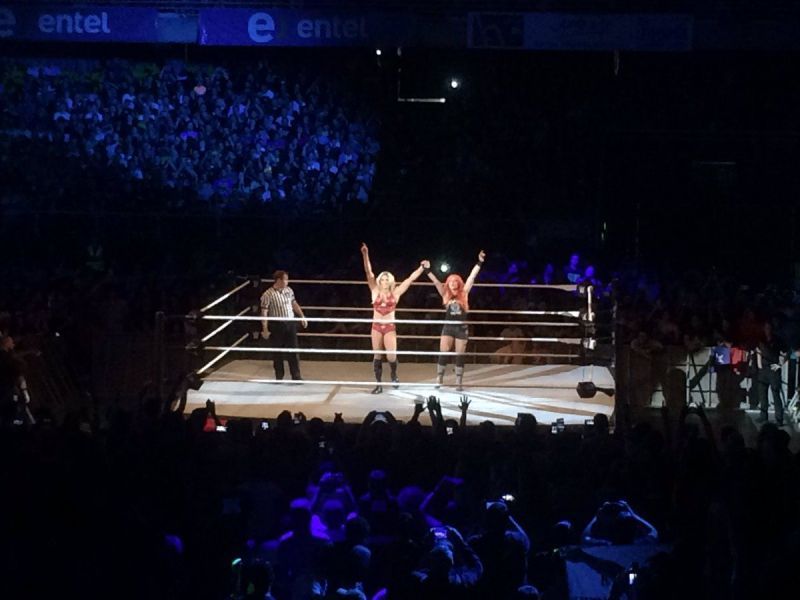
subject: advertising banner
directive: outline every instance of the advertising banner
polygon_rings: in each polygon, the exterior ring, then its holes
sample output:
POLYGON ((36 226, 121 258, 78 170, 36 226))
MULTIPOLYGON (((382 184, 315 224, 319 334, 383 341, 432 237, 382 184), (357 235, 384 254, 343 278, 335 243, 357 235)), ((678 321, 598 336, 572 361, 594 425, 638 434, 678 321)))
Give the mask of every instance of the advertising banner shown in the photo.
POLYGON ((219 9, 200 10, 198 43, 205 45, 254 45, 286 47, 350 46, 400 46, 404 45, 466 47, 466 21, 465 17, 432 16, 426 17, 406 14, 376 13, 363 14, 331 11, 316 11, 281 9, 219 9))
POLYGON ((140 8, 100 6, 89 6, 75 8, 68 5, 54 6, 27 6, 21 7, 15 6, 0 6, 0 40, 99 42, 159 42, 158 27, 158 11, 153 8, 140 8))
POLYGON ((469 13, 468 18, 468 45, 472 48, 522 49, 533 50, 581 50, 585 51, 608 50, 652 51, 689 51, 692 46, 693 17, 686 15, 660 14, 621 14, 513 13, 469 13))

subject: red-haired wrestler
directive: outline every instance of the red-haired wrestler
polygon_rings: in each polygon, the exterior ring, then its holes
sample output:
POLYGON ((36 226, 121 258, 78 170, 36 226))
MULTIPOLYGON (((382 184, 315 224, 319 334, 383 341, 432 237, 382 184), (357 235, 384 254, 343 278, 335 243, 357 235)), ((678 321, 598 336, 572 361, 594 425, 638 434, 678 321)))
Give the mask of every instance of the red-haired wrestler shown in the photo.
POLYGON ((421 261, 420 266, 400 284, 396 285, 395 279, 391 272, 383 271, 376 278, 372 270, 367 245, 362 242, 361 251, 368 285, 371 292, 373 310, 373 322, 371 330, 372 349, 376 352, 374 356, 373 367, 377 384, 372 391, 373 395, 382 393, 382 358, 384 349, 391 371, 391 379, 394 384, 399 383, 397 375, 397 346, 396 330, 394 322, 396 306, 401 297, 408 289, 413 281, 419 278, 425 270, 429 268, 430 264, 427 260, 421 261))
MULTIPOLYGON (((445 321, 454 321, 454 323, 446 323, 443 327, 440 339, 440 352, 450 352, 455 348, 456 356, 455 363, 456 383, 458 391, 462 389, 464 366, 464 356, 468 340, 468 327, 466 322, 469 309, 468 296, 483 263, 485 259, 485 252, 481 250, 478 256, 478 260, 472 269, 466 281, 456 274, 449 275, 443 285, 432 272, 428 272, 428 276, 435 286, 442 298, 445 309, 445 321)), ((437 384, 442 385, 448 360, 446 355, 439 355, 437 370, 437 384)))

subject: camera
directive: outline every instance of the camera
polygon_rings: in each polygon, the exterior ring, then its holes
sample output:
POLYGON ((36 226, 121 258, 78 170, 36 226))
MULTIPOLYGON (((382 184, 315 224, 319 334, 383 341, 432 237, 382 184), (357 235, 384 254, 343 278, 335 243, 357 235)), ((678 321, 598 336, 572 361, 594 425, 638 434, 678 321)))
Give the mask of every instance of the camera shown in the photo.
POLYGON ((587 427, 593 427, 594 425, 594 419, 592 418, 585 420, 584 425, 587 427))
POLYGON ((215 429, 215 431, 220 432, 225 432, 227 431, 227 427, 223 425, 217 425, 215 429))
POLYGON ((447 435, 453 435, 454 430, 453 427, 448 427, 450 426, 446 427, 446 431, 447 435))
POLYGON ((513 502, 515 501, 515 497, 513 495, 509 494, 504 494, 500 497, 504 502, 508 503, 513 502))
POLYGON ((261 430, 264 431, 265 431, 269 429, 269 422, 265 420, 266 421, 261 421, 260 426, 261 430))

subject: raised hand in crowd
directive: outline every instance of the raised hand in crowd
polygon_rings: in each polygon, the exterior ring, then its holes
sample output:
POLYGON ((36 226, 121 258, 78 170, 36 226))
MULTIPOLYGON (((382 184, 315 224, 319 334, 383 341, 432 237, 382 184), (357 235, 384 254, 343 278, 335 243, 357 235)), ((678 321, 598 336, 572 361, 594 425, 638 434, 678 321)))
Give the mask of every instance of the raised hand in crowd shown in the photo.
POLYGON ((459 425, 461 429, 462 428, 466 427, 467 421, 467 415, 469 406, 471 403, 467 395, 462 395, 460 398, 460 402, 459 406, 461 413, 459 425))
POLYGON ((444 421, 441 408, 440 400, 434 396, 429 396, 427 406, 429 412, 432 424, 437 431, 440 430, 444 431, 444 421))
POLYGON ((410 423, 417 423, 420 415, 425 412, 426 406, 421 398, 415 401, 414 412, 409 422, 410 423))

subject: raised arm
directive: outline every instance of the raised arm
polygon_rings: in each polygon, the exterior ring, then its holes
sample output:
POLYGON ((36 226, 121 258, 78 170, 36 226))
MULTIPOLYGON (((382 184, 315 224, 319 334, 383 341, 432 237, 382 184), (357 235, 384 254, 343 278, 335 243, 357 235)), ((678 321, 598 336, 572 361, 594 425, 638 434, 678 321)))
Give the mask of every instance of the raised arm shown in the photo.
POLYGON ((413 281, 417 280, 422 275, 425 270, 430 268, 430 263, 427 259, 420 262, 419 267, 414 271, 403 281, 395 288, 394 293, 395 298, 398 299, 407 291, 413 281))
POLYGON ((374 291, 376 288, 376 282, 374 274, 371 265, 368 252, 368 248, 366 244, 362 242, 360 250, 362 255, 363 260, 363 264, 368 285, 371 291, 374 291))
POLYGON ((472 269, 465 283, 464 289, 466 293, 469 293, 482 266, 484 262, 485 258, 485 253, 482 249, 479 253, 477 262, 472 269))
POLYGON ((443 299, 445 294, 444 286, 438 279, 432 271, 428 269, 427 271, 427 275, 429 279, 434 285, 437 291, 443 299))

